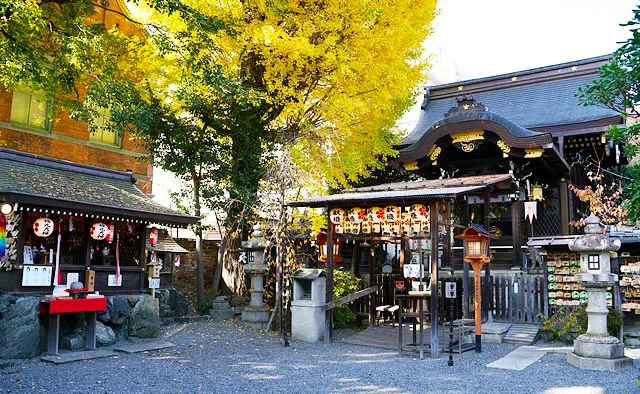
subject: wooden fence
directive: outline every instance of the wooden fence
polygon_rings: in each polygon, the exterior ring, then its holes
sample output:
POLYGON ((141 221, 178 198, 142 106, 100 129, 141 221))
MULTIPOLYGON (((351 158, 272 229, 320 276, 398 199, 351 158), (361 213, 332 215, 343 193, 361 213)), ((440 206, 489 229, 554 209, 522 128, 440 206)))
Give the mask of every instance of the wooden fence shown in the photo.
MULTIPOLYGON (((542 276, 524 275, 512 276, 493 275, 482 277, 482 320, 487 322, 489 313, 491 310, 492 319, 497 321, 531 323, 540 323, 539 314, 544 314, 545 295, 545 284, 542 276)), ((395 301, 395 281, 403 280, 403 276, 399 274, 377 274, 372 282, 379 284, 380 288, 376 295, 376 305, 398 305, 395 301)), ((463 293, 462 278, 456 278, 458 297, 456 301, 455 318, 463 317, 462 302, 463 293)), ((355 300, 354 311, 364 315, 369 315, 369 303, 366 299, 355 300)), ((468 316, 473 318, 473 277, 470 278, 469 311, 468 316)), ((444 320, 448 320, 448 307, 441 298, 440 310, 444 320)), ((442 282, 441 289, 445 288, 442 282)))
POLYGON ((539 315, 544 313, 544 303, 545 285, 542 277, 526 275, 522 276, 496 276, 482 277, 482 287, 483 291, 482 298, 483 320, 487 319, 489 313, 492 313, 492 318, 496 320, 512 322, 533 323, 538 323, 541 319, 539 315))

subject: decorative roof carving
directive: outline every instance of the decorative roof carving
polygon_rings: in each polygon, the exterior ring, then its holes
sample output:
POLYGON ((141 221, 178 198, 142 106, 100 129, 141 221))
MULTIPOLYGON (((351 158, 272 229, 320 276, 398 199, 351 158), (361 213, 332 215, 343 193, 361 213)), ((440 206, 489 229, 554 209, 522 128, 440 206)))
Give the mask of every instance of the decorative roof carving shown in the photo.
POLYGON ((445 118, 455 115, 467 112, 478 111, 484 112, 488 111, 488 107, 478 102, 476 102, 472 95, 464 95, 466 96, 457 97, 456 101, 458 105, 450 108, 444 115, 445 118))

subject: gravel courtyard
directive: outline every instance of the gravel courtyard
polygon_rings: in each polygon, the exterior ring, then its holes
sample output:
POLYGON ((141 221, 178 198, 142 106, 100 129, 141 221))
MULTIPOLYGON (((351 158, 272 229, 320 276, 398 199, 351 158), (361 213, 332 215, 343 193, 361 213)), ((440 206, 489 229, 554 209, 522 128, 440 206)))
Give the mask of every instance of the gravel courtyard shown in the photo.
MULTIPOLYGON (((422 360, 410 355, 399 357, 396 352, 336 343, 331 346, 294 342, 288 349, 282 346, 280 337, 246 329, 233 322, 200 321, 192 323, 166 326, 162 339, 171 341, 178 346, 165 350, 135 354, 119 354, 113 357, 59 365, 34 360, 6 360, 0 362, 0 392, 15 393, 248 393, 419 393, 536 393, 553 394, 560 393, 583 394, 618 393, 623 394, 640 393, 636 380, 639 373, 637 367, 616 373, 583 371, 567 365, 562 354, 549 354, 523 371, 510 371, 488 368, 487 364, 500 358, 515 349, 516 345, 484 345, 482 354, 470 352, 454 356, 455 365, 448 368, 446 355, 437 360, 422 360)), ((337 332, 338 337, 349 332, 337 332)))

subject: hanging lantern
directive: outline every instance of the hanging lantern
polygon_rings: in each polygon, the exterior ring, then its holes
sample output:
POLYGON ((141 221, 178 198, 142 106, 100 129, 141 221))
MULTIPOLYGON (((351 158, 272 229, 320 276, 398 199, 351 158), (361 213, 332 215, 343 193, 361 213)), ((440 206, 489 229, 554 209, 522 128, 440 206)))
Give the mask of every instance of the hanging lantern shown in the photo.
POLYGON ((381 223, 384 219, 384 209, 380 207, 374 206, 375 207, 368 208, 367 211, 367 216, 369 221, 373 223, 381 223))
POLYGON ((331 223, 336 224, 343 224, 344 222, 345 212, 343 209, 339 208, 334 208, 330 210, 329 215, 329 216, 331 223))
POLYGON ((51 219, 44 217, 35 220, 33 224, 33 230, 36 235, 40 237, 47 237, 53 233, 54 227, 54 223, 51 219))
POLYGON ((109 230, 107 225, 103 223, 99 222, 93 224, 90 229, 90 236, 95 240, 104 240, 107 236, 109 230))
POLYGON ((412 232, 411 221, 409 212, 403 212, 402 215, 402 232, 405 234, 411 234, 412 232))
POLYGON ((358 207, 354 207, 347 210, 347 217, 349 221, 355 224, 359 224, 360 223, 364 220, 366 216, 366 211, 363 209, 358 207))
POLYGON ((149 236, 149 240, 150 246, 155 247, 157 243, 158 237, 158 229, 154 227, 150 229, 149 236))
MULTIPOLYGON (((321 232, 316 236, 316 240, 320 246, 319 250, 320 252, 319 261, 326 263, 327 259, 327 233, 321 232)), ((333 244, 333 257, 334 263, 342 262, 342 258, 340 255, 342 242, 338 239, 336 239, 333 244)))
POLYGON ((401 219, 401 211, 399 207, 395 206, 391 205, 393 206, 389 206, 385 207, 384 216, 384 220, 391 222, 395 222, 397 220, 401 219))
POLYGON ((415 221, 421 221, 427 219, 429 213, 429 209, 423 204, 414 204, 409 207, 409 210, 410 218, 415 221))
POLYGON ((537 183, 531 186, 531 193, 529 197, 530 201, 540 201, 544 200, 543 193, 543 187, 537 183))
POLYGON ((112 243, 115 237, 115 225, 113 224, 109 224, 108 226, 107 224, 108 230, 105 239, 108 243, 112 243))

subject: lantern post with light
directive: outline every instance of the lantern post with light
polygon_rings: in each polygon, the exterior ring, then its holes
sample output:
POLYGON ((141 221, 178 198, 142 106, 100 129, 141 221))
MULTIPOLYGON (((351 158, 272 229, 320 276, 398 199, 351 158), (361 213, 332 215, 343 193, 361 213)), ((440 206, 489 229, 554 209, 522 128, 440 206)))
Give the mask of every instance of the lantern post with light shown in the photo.
POLYGON ((481 353, 481 283, 480 279, 483 265, 490 262, 489 249, 489 240, 496 237, 488 232, 482 226, 471 223, 461 234, 455 237, 463 240, 464 250, 464 261, 471 264, 474 272, 474 308, 475 322, 476 344, 476 352, 481 353))
MULTIPOLYGON (((327 262, 327 234, 321 231, 316 237, 316 241, 319 246, 319 256, 318 261, 325 263, 327 262)), ((341 251, 342 243, 339 239, 335 239, 333 243, 333 260, 334 264, 342 262, 341 251)))

